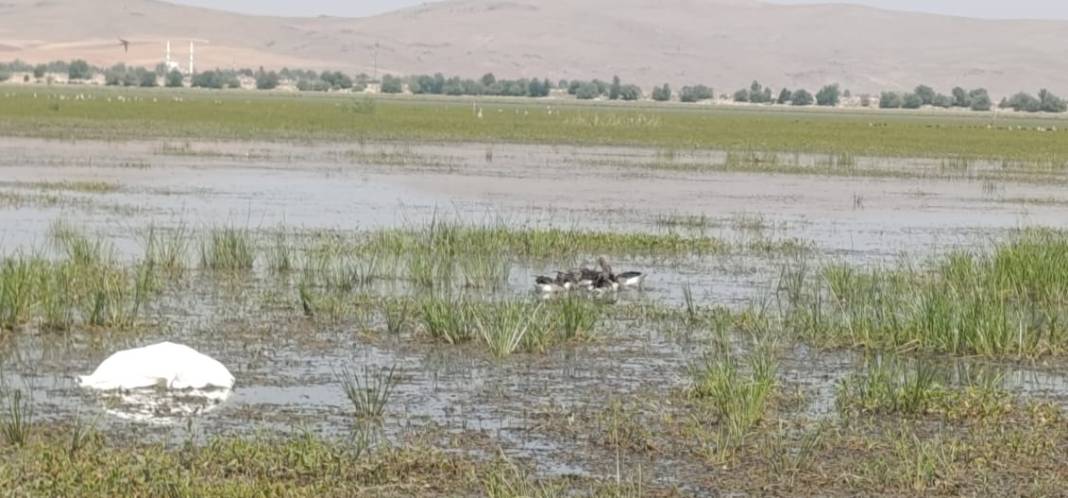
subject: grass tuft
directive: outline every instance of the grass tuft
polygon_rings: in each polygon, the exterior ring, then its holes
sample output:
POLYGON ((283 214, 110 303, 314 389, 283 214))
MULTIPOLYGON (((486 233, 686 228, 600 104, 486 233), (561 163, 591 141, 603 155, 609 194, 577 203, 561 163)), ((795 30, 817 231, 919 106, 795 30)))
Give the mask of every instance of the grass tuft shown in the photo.
POLYGON ((252 270, 255 259, 255 251, 251 233, 246 229, 239 229, 230 227, 212 229, 206 240, 201 242, 201 266, 209 270, 235 272, 252 270))
POLYGON ((365 367, 360 374, 352 371, 344 371, 341 375, 341 381, 344 392, 352 404, 357 417, 363 419, 381 419, 398 381, 395 376, 395 365, 385 372, 365 367))
POLYGON ((33 411, 32 400, 24 397, 22 390, 16 389, 9 395, 8 406, 3 419, 0 419, 0 432, 8 444, 21 447, 26 444, 32 428, 33 411))
POLYGON ((794 283, 790 321, 802 335, 816 342, 836 346, 855 346, 878 349, 917 349, 922 351, 963 355, 1031 357, 1068 353, 1068 242, 1068 236, 1060 232, 1030 230, 1019 234, 1015 240, 995 245, 989 253, 958 252, 945 256, 928 268, 919 269, 906 264, 897 268, 865 270, 844 266, 829 266, 823 270, 821 278, 786 278, 794 283), (795 283, 804 280, 799 289, 795 283))

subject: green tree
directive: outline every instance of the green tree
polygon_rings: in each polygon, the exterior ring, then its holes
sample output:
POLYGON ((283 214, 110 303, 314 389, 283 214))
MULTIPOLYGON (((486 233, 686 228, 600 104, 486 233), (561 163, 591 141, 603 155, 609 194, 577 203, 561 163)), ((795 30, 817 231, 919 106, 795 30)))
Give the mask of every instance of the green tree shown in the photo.
POLYGON ((575 94, 578 99, 585 100, 595 99, 601 95, 600 87, 595 82, 585 82, 587 83, 582 83, 575 94))
POLYGON ((763 87, 759 82, 754 80, 751 84, 749 91, 747 96, 749 101, 755 103, 762 103, 766 102, 765 97, 766 96, 765 91, 763 87))
POLYGON ((818 91, 815 97, 818 105, 823 106, 837 106, 840 100, 840 91, 838 83, 830 85, 826 85, 818 91))
POLYGON ((492 86, 497 82, 495 75, 492 73, 487 73, 482 76, 481 80, 480 80, 483 86, 488 87, 492 86))
POLYGON ((1056 113, 1061 113, 1067 111, 1068 107, 1062 99, 1045 89, 1039 91, 1040 108, 1043 112, 1056 113))
POLYGON ((330 71, 325 71, 320 75, 320 79, 328 84, 333 89, 351 89, 353 86, 353 81, 351 77, 339 71, 332 72, 330 71))
POLYGON ((784 104, 792 100, 792 93, 788 88, 783 88, 780 92, 777 101, 778 104, 784 104))
POLYGON ((907 93, 902 99, 902 107, 906 109, 920 109, 923 105, 923 99, 918 95, 914 93, 907 93))
POLYGON ((637 85, 629 84, 627 85, 623 85, 620 91, 620 98, 625 101, 632 101, 639 100, 642 96, 642 91, 637 85))
POLYGON ((800 89, 792 93, 792 99, 791 104, 797 106, 808 106, 812 105, 815 101, 815 99, 811 93, 804 89, 800 89))
POLYGON ((149 88, 158 86, 158 77, 155 71, 142 70, 140 73, 139 86, 149 88))
POLYGON ((462 80, 458 77, 452 77, 447 79, 444 86, 442 91, 445 95, 456 96, 463 95, 464 89, 462 80))
POLYGON ((532 97, 542 97, 548 93, 548 89, 544 87, 543 83, 535 77, 528 83, 527 88, 527 96, 532 97))
POLYGON ((273 71, 265 71, 262 65, 255 74, 256 88, 260 90, 274 90, 279 84, 279 77, 277 73, 273 71))
POLYGON ((194 75, 191 79, 191 86, 195 88, 222 89, 227 83, 226 79, 220 71, 214 70, 208 70, 194 75))
POLYGON ((954 107, 970 107, 971 105, 968 93, 962 88, 958 86, 954 88, 951 92, 954 100, 954 107))
POLYGON ((34 67, 33 71, 33 75, 35 79, 40 79, 44 77, 47 71, 47 66, 44 64, 39 64, 34 67))
POLYGON ((672 96, 672 91, 669 85, 666 83, 661 87, 654 87, 652 94, 652 98, 656 101, 664 102, 666 101, 670 101, 672 96))
POLYGON ((697 102, 713 98, 714 94, 712 89, 704 85, 697 85, 693 86, 686 86, 681 89, 679 95, 681 102, 697 102))
POLYGON ((613 76, 613 80, 609 90, 609 100, 617 100, 620 98, 620 94, 622 86, 620 79, 617 74, 617 76, 613 76))
POLYGON ((403 83, 401 78, 386 74, 388 75, 383 76, 381 84, 381 89, 382 93, 393 94, 398 94, 403 92, 403 83))
POLYGON ((932 106, 940 108, 948 108, 953 107, 954 103, 954 98, 950 96, 942 94, 938 94, 932 99, 931 104, 932 106))
POLYGON ((184 78, 182 74, 177 69, 173 69, 167 74, 165 82, 166 87, 171 88, 175 88, 182 87, 184 78))
POLYGON ((933 105, 936 95, 935 91, 930 86, 924 85, 918 85, 914 90, 914 94, 918 96, 921 100, 923 105, 933 105))
POLYGON ((71 62, 68 67, 68 76, 70 81, 84 80, 92 79, 92 69, 85 60, 78 59, 71 62))
POLYGON ((903 104, 901 95, 895 92, 882 92, 879 102, 879 107, 883 109, 896 109, 901 108, 903 104))
POLYGON ((733 96, 733 100, 736 102, 750 102, 750 93, 748 89, 743 88, 736 91, 733 96))
POLYGON ((974 111, 988 111, 992 109, 993 103, 988 93, 985 89, 976 89, 968 94, 969 104, 969 108, 974 111))
POLYGON ((1017 111, 1028 112, 1038 112, 1041 110, 1042 104, 1039 99, 1025 92, 1019 92, 1008 99, 1006 106, 1017 111))

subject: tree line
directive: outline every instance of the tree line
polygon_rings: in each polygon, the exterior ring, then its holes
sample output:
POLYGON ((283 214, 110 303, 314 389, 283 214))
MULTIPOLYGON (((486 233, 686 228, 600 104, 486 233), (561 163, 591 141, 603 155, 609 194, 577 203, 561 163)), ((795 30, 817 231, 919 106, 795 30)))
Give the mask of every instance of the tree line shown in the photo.
POLYGON ((754 80, 748 88, 743 88, 735 91, 732 98, 735 102, 765 104, 772 104, 802 106, 818 105, 823 106, 837 106, 843 97, 848 98, 852 96, 849 91, 842 92, 838 83, 824 86, 814 95, 806 89, 791 90, 783 87, 777 94, 771 87, 765 87, 758 81, 754 80))
POLYGON ((894 109, 898 108, 911 109, 918 109, 925 106, 940 108, 957 108, 970 109, 976 111, 989 111, 992 107, 992 101, 986 89, 982 88, 967 90, 961 87, 955 87, 949 95, 937 93, 934 89, 926 85, 919 85, 911 92, 902 93, 896 92, 882 92, 879 99, 879 107, 885 109, 894 109))
MULTIPOLYGON (((406 91, 419 95, 545 97, 556 89, 582 100, 605 98, 609 100, 632 101, 643 99, 645 95, 638 85, 624 83, 617 75, 610 80, 561 80, 555 83, 546 78, 497 79, 491 72, 478 79, 464 78, 436 73, 407 76, 384 75, 379 83, 382 93, 397 94, 406 91)), ((287 82, 300 91, 363 91, 376 81, 364 72, 353 76, 338 71, 321 71, 284 68, 279 71, 260 69, 216 69, 199 72, 189 77, 189 86, 210 89, 241 88, 243 78, 254 80, 256 89, 272 90, 287 82)), ((38 81, 50 74, 67 74, 69 81, 86 81, 103 74, 105 85, 135 87, 184 87, 187 79, 180 71, 159 64, 153 69, 117 64, 108 68, 95 67, 80 59, 69 61, 59 60, 41 64, 30 64, 19 60, 0 64, 0 81, 5 81, 15 73, 23 73, 27 82, 31 73, 38 81)), ((988 111, 995 107, 987 89, 954 87, 949 94, 938 93, 929 85, 920 85, 910 92, 882 92, 878 98, 878 106, 884 109, 955 108, 988 111)), ((838 84, 825 85, 814 94, 806 90, 782 88, 777 92, 754 80, 750 86, 720 97, 742 103, 806 106, 836 106, 852 96, 849 90, 842 91, 838 84)), ((1068 111, 1068 103, 1047 89, 1042 89, 1034 95, 1023 91, 1002 99, 997 107, 1022 112, 1062 113, 1068 111)), ((676 94, 668 83, 653 88, 649 97, 656 101, 699 102, 716 98, 713 88, 700 84, 682 87, 676 94)), ((861 106, 872 105, 872 96, 862 95, 861 106)))

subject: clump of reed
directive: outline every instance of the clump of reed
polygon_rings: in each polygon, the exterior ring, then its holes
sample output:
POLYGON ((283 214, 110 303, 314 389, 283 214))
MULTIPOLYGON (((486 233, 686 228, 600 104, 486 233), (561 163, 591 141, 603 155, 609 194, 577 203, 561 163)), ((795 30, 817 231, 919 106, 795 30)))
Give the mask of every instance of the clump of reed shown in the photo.
POLYGON ((4 409, 3 419, 0 419, 0 432, 8 444, 21 447, 26 444, 33 425, 33 412, 32 399, 23 396, 23 390, 17 389, 8 394, 4 409))
POLYGON ((252 270, 256 257, 256 251, 253 238, 249 230, 232 227, 213 228, 201 242, 200 250, 202 267, 214 271, 239 272, 252 270))
POLYGON ((558 343, 592 337, 601 316, 600 304, 577 297, 570 297, 558 303, 531 302, 525 299, 506 299, 487 301, 464 297, 427 295, 419 299, 419 313, 424 330, 430 337, 452 344, 458 344, 477 340, 496 356, 503 357, 519 352, 540 352, 558 343))
POLYGON ((560 260, 585 254, 624 254, 677 255, 683 256, 716 253, 729 250, 729 244, 714 238, 666 233, 659 234, 635 232, 623 233, 549 227, 514 227, 504 223, 466 224, 443 221, 434 221, 426 226, 380 230, 367 239, 360 249, 388 253, 406 253, 418 248, 433 253, 442 253, 462 256, 476 250, 475 256, 483 257, 487 254, 501 254, 519 258, 560 260), (486 251, 482 255, 476 251, 486 251))
POLYGON ((189 246, 190 234, 183 224, 171 230, 164 230, 150 224, 145 236, 146 254, 146 260, 151 261, 162 271, 172 277, 179 277, 183 275, 186 269, 189 246))
POLYGON ((383 416, 386 407, 395 390, 398 380, 395 375, 396 366, 392 366, 386 371, 365 367, 358 373, 351 370, 347 370, 341 373, 340 378, 344 392, 352 404, 357 418, 372 419, 379 419, 383 416))
POLYGON ((742 446, 755 427, 762 421, 777 384, 777 361, 774 343, 765 338, 755 340, 742 361, 731 351, 730 345, 723 341, 717 341, 712 350, 700 363, 691 369, 692 383, 691 396, 707 405, 718 418, 718 432, 715 439, 715 453, 722 458, 729 458, 738 447, 742 446))
POLYGON ((884 349, 907 347, 924 351, 969 355, 1030 357, 1068 352, 1068 309, 1065 299, 1068 294, 1068 236, 1060 232, 1029 230, 1019 234, 1011 241, 995 244, 989 253, 960 251, 943 257, 930 266, 919 268, 907 263, 896 268, 867 270, 839 265, 828 266, 815 278, 792 279, 790 318, 793 327, 804 336, 818 343, 884 349))
POLYGON ((78 324, 94 327, 127 328, 135 326, 145 306, 159 291, 158 267, 152 255, 153 246, 150 242, 143 259, 125 267, 114 260, 110 246, 98 240, 94 240, 71 228, 56 224, 52 229, 53 242, 60 255, 59 259, 46 259, 41 253, 28 255, 20 253, 0 260, 0 328, 9 329, 32 325, 46 331, 65 331, 78 324))
POLYGON ((839 383, 836 398, 836 408, 844 415, 855 413, 874 415, 898 414, 915 416, 930 414, 940 414, 952 419, 977 419, 1002 416, 1012 410, 1012 403, 1007 392, 1001 388, 1001 377, 985 371, 970 372, 953 382, 932 362, 925 360, 908 360, 892 355, 878 355, 867 359, 862 370, 844 379, 839 383))
POLYGON ((839 384, 836 405, 840 411, 854 410, 866 413, 895 414, 922 414, 932 407, 944 393, 944 388, 938 381, 936 372, 929 364, 918 362, 910 368, 906 362, 889 356, 874 358, 868 362, 864 371, 843 379, 839 384))

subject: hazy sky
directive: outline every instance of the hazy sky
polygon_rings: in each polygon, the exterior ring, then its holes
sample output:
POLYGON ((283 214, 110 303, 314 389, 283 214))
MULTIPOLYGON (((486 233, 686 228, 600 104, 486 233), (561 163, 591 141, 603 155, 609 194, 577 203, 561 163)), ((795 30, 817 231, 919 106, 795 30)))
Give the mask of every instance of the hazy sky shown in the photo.
MULTIPOLYGON (((868 5, 897 10, 913 10, 974 17, 999 18, 1053 18, 1068 19, 1068 1, 1058 0, 844 0, 840 2, 868 5)), ((255 14, 293 16, 315 16, 319 15, 350 16, 364 16, 428 2, 424 0, 210 0, 171 0, 177 3, 224 9, 255 14)), ((830 3, 817 0, 769 0, 775 3, 830 3)))

